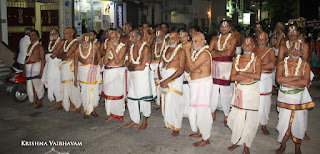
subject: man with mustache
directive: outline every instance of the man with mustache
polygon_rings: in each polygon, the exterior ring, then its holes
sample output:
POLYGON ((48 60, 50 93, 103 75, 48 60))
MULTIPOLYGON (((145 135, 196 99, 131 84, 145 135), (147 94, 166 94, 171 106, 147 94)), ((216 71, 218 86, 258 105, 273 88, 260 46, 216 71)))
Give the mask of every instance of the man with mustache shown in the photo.
POLYGON ((261 63, 262 71, 261 78, 259 82, 260 96, 259 114, 260 118, 260 123, 262 126, 262 130, 264 135, 270 135, 269 131, 267 130, 266 125, 268 123, 271 106, 272 85, 272 73, 275 66, 276 61, 275 57, 275 53, 273 49, 267 46, 268 41, 268 37, 267 33, 263 32, 260 32, 257 37, 257 41, 258 47, 256 47, 253 51, 253 53, 261 59, 261 63))
POLYGON ((231 75, 231 80, 235 82, 235 88, 234 93, 231 104, 232 104, 232 108, 227 120, 227 126, 231 129, 232 133, 231 141, 233 145, 227 148, 230 151, 232 151, 239 146, 244 144, 244 148, 243 153, 247 154, 250 153, 249 150, 255 137, 259 124, 259 116, 258 112, 260 100, 260 95, 258 81, 261 75, 261 61, 252 51, 255 46, 253 38, 249 37, 244 40, 242 44, 243 54, 236 57, 233 61, 231 75))
POLYGON ((147 121, 151 113, 151 105, 150 101, 154 100, 155 94, 155 88, 153 75, 150 68, 151 58, 151 53, 148 46, 146 42, 142 42, 141 39, 142 35, 137 29, 130 31, 129 35, 131 46, 129 52, 129 56, 126 65, 128 68, 128 92, 127 99, 128 103, 127 104, 132 122, 124 126, 124 128, 137 127, 140 122, 140 112, 142 112, 144 118, 142 123, 138 130, 145 130, 148 124, 147 121))
POLYGON ((210 103, 212 86, 211 65, 212 67, 211 55, 210 50, 209 52, 208 47, 205 43, 205 36, 201 33, 198 32, 194 35, 192 44, 193 48, 192 52, 188 52, 188 50, 185 50, 187 65, 190 72, 190 76, 188 78, 188 83, 190 88, 189 115, 189 120, 192 131, 196 134, 190 134, 189 137, 193 137, 202 138, 202 140, 198 142, 193 143, 193 146, 197 147, 201 147, 210 146, 210 140, 209 140, 211 132, 213 122, 210 109, 210 103))
POLYGON ((79 45, 75 52, 74 77, 75 75, 74 86, 77 87, 80 83, 81 95, 81 99, 84 110, 84 115, 83 119, 88 119, 90 114, 97 118, 99 115, 94 111, 98 105, 100 99, 99 96, 99 85, 102 81, 102 78, 100 72, 102 65, 98 46, 93 45, 90 38, 90 34, 84 34, 81 41, 81 45, 79 45))
POLYGON ((179 34, 176 32, 171 32, 169 41, 162 54, 158 71, 159 73, 160 85, 162 89, 161 94, 162 115, 164 116, 165 128, 171 128, 173 131, 172 136, 176 138, 179 134, 180 129, 182 124, 182 120, 184 111, 184 106, 182 100, 181 102, 182 96, 182 92, 183 78, 182 74, 184 73, 185 59, 185 54, 182 49, 180 44, 178 45, 179 40, 178 38, 179 34))
POLYGON ((224 112, 224 124, 227 128, 227 118, 229 114, 230 110, 230 104, 232 96, 233 87, 230 83, 230 76, 232 65, 232 59, 235 53, 237 42, 237 38, 230 33, 231 29, 229 21, 223 20, 220 24, 220 35, 213 38, 210 43, 209 49, 211 52, 213 60, 212 72, 213 82, 213 88, 211 97, 211 109, 213 120, 215 120, 215 113, 219 104, 221 104, 222 108, 224 112))
POLYGON ((53 28, 50 32, 50 41, 48 45, 48 52, 45 57, 46 59, 46 66, 45 64, 42 80, 48 91, 48 99, 51 101, 55 101, 55 104, 49 107, 50 108, 54 108, 60 106, 61 106, 62 96, 61 76, 59 66, 60 68, 61 59, 59 59, 54 55, 57 55, 62 46, 64 42, 59 36, 59 32, 57 29, 53 28), (50 75, 53 74, 55 75, 50 75))
POLYGON ((110 36, 110 40, 108 43, 105 55, 103 62, 105 66, 104 68, 103 85, 103 92, 102 94, 105 98, 105 107, 107 115, 111 115, 104 121, 108 122, 115 119, 118 119, 118 123, 124 123, 123 119, 125 108, 125 97, 126 93, 125 88, 125 68, 124 64, 126 52, 126 47, 124 43, 120 42, 120 32, 113 30, 110 36))
POLYGON ((287 57, 282 61, 278 62, 277 77, 277 81, 280 85, 277 101, 277 105, 279 113, 279 119, 278 124, 276 128, 279 133, 278 140, 281 144, 279 148, 276 151, 277 154, 280 154, 284 152, 286 148, 286 142, 291 135, 293 140, 295 144, 295 153, 301 153, 300 147, 303 140, 306 134, 305 133, 307 129, 307 118, 308 110, 314 107, 315 105, 311 98, 307 87, 310 81, 310 66, 301 56, 304 49, 303 43, 296 41, 292 43, 289 51, 291 55, 287 57))

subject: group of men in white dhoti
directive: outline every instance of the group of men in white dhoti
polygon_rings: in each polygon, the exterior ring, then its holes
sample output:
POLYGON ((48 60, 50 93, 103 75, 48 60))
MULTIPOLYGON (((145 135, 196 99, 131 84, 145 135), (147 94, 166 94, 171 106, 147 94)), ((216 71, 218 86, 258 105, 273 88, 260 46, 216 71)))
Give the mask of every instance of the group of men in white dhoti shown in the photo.
MULTIPOLYGON (((45 55, 43 47, 39 44, 37 31, 31 31, 31 43, 28 47, 25 70, 29 100, 37 108, 42 107, 42 100, 44 93, 44 85, 48 90, 48 99, 56 103, 49 108, 65 109, 79 114, 83 105, 84 119, 88 119, 90 114, 97 118, 96 109, 99 105, 100 95, 102 95, 105 103, 105 109, 107 117, 104 122, 117 119, 119 124, 124 122, 125 105, 127 105, 131 121, 123 128, 137 127, 142 122, 138 130, 146 130, 151 112, 151 102, 155 102, 161 108, 164 121, 164 129, 173 129, 172 136, 177 137, 182 126, 182 117, 188 117, 191 129, 194 133, 188 136, 202 138, 201 141, 192 144, 197 147, 210 146, 209 140, 216 110, 220 108, 224 111, 224 126, 230 128, 232 132, 231 141, 233 145, 227 148, 232 151, 240 145, 244 145, 244 153, 248 153, 254 139, 260 123, 263 135, 270 135, 267 127, 271 106, 273 72, 276 66, 275 50, 268 46, 268 34, 260 30, 257 34, 255 39, 250 37, 244 39, 241 46, 244 54, 239 54, 235 57, 236 46, 239 46, 239 35, 231 32, 230 22, 225 20, 220 23, 220 34, 212 39, 208 46, 204 35, 199 32, 194 33, 191 41, 187 32, 183 31, 167 33, 167 28, 165 24, 155 31, 154 36, 149 33, 148 26, 144 25, 143 35, 138 29, 132 30, 131 24, 125 24, 125 36, 116 30, 109 30, 105 32, 107 38, 101 43, 97 41, 95 31, 82 35, 80 44, 74 37, 73 29, 69 27, 64 30, 65 40, 61 39, 57 29, 51 29, 47 56, 45 55)), ((280 49, 276 77, 280 87, 277 102, 279 117, 278 125, 280 148, 275 152, 283 153, 285 149, 287 140, 291 134, 296 145, 296 153, 300 152, 300 145, 306 134, 307 126, 307 109, 315 107, 306 87, 310 84, 310 67, 307 61, 307 45, 299 40, 297 26, 291 24, 288 31, 289 41, 280 40, 275 43, 280 49)))

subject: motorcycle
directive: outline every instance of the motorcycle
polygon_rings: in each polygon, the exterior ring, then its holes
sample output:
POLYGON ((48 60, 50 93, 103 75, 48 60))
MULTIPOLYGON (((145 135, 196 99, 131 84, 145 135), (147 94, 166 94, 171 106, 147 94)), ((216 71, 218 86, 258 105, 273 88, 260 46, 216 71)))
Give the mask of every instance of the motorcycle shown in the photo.
POLYGON ((12 67, 11 70, 11 75, 8 77, 7 82, 8 85, 6 89, 7 93, 7 94, 12 95, 14 99, 15 99, 17 103, 22 103, 26 100, 28 96, 27 95, 26 82, 26 78, 23 74, 23 70, 17 69, 19 68, 12 67))

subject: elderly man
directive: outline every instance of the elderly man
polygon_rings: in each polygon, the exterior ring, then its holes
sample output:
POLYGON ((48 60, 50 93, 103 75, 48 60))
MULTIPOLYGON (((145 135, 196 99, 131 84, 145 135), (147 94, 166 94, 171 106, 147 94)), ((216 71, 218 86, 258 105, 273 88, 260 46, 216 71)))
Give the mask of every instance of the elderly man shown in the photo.
POLYGON ((277 82, 281 85, 279 91, 277 100, 277 104, 279 113, 279 119, 277 127, 276 127, 279 133, 278 140, 282 145, 276 151, 276 153, 284 153, 286 146, 286 142, 292 134, 292 138, 295 144, 295 153, 301 153, 300 147, 305 135, 307 128, 307 118, 308 110, 314 107, 315 105, 312 101, 307 87, 310 82, 310 68, 309 64, 300 57, 304 49, 303 43, 296 41, 297 42, 292 42, 292 44, 289 51, 291 55, 287 57, 282 61, 278 63, 277 76, 277 82))
POLYGON ((74 76, 75 76, 74 85, 76 87, 78 86, 78 82, 80 83, 81 95, 82 104, 84 109, 84 119, 88 119, 91 113, 94 117, 99 117, 95 110, 98 105, 99 101, 99 85, 102 81, 102 78, 100 72, 102 65, 98 46, 96 46, 91 42, 89 34, 84 34, 81 41, 81 45, 76 49, 75 53, 74 76))
POLYGON ((220 24, 220 30, 221 34, 215 37, 211 40, 209 50, 211 51, 213 60, 212 72, 213 82, 213 88, 211 96, 211 109, 213 120, 215 120, 215 113, 217 108, 220 103, 225 114, 224 120, 224 124, 226 128, 227 124, 227 117, 230 111, 230 102, 231 102, 233 86, 230 83, 230 76, 232 65, 232 59, 234 55, 237 43, 237 38, 232 36, 230 32, 231 29, 229 21, 222 20, 220 24))
POLYGON ((156 86, 157 94, 157 98, 156 102, 159 106, 160 104, 160 90, 159 83, 160 85, 158 74, 158 68, 162 53, 162 52, 165 48, 166 44, 167 44, 164 38, 165 36, 164 32, 162 30, 158 30, 157 32, 156 30, 156 35, 155 44, 154 42, 152 49, 151 47, 151 51, 153 51, 151 55, 152 59, 152 61, 151 65, 150 65, 154 75, 154 81, 156 86))
POLYGON ((141 41, 142 34, 137 30, 132 30, 129 35, 131 45, 129 54, 129 58, 125 65, 128 67, 128 92, 127 99, 128 103, 127 104, 132 122, 124 126, 124 128, 135 127, 140 123, 140 112, 142 112, 144 117, 143 121, 141 125, 138 129, 143 130, 147 128, 147 120, 151 113, 151 106, 150 101, 154 99, 155 93, 155 86, 153 80, 153 75, 150 68, 151 56, 151 52, 149 51, 149 47, 146 43, 141 41))
POLYGON ((278 60, 278 62, 283 61, 285 57, 290 56, 291 53, 289 52, 291 47, 293 43, 294 42, 298 41, 303 44, 302 57, 302 58, 304 61, 308 61, 309 53, 309 48, 307 44, 303 41, 297 38, 299 37, 300 32, 297 25, 295 24, 290 24, 288 28, 287 34, 288 36, 288 40, 285 41, 283 38, 279 51, 278 60))
POLYGON ((123 123, 123 117, 125 109, 125 101, 124 103, 126 93, 125 88, 125 68, 124 63, 126 52, 126 47, 124 43, 120 42, 120 33, 117 31, 112 31, 105 55, 106 55, 103 61, 105 66, 104 68, 103 85, 104 89, 102 94, 105 98, 105 107, 107 115, 111 115, 104 122, 108 122, 115 119, 118 119, 118 123, 123 123))
POLYGON ((192 144, 196 147, 210 146, 210 142, 209 140, 211 132, 212 124, 213 122, 210 109, 210 98, 212 87, 211 67, 212 65, 211 58, 211 54, 209 50, 208 51, 208 46, 205 46, 205 36, 201 33, 196 33, 193 38, 193 49, 192 54, 189 50, 185 50, 187 65, 190 71, 190 75, 188 81, 190 88, 190 102, 189 120, 192 131, 197 133, 188 135, 191 137, 202 137, 202 140, 192 144))
POLYGON ((20 39, 19 44, 19 54, 17 56, 17 63, 15 63, 15 67, 16 67, 21 70, 23 70, 25 62, 27 50, 28 47, 31 42, 30 41, 30 35, 32 28, 30 27, 26 27, 24 30, 25 36, 20 39))
POLYGON ((60 64, 61 77, 63 96, 62 104, 63 108, 67 111, 72 111, 76 110, 75 114, 79 114, 81 110, 80 111, 81 101, 80 89, 79 87, 75 87, 73 83, 75 78, 74 73, 74 64, 75 50, 78 48, 79 44, 77 40, 73 38, 74 32, 72 28, 71 27, 67 27, 64 31, 64 35, 66 39, 60 51, 58 58, 62 59, 61 66, 60 64), (70 102, 71 99, 71 104, 70 102))
POLYGON ((45 57, 46 59, 46 65, 45 65, 43 74, 42 79, 41 79, 48 91, 48 98, 50 102, 55 101, 55 104, 49 107, 50 108, 61 106, 62 96, 61 76, 59 68, 62 59, 58 59, 53 55, 57 55, 62 46, 64 42, 59 36, 59 32, 57 29, 53 28, 50 32, 50 41, 48 45, 48 52, 45 57), (50 58, 53 57, 55 58, 50 58), (53 74, 55 75, 50 75, 53 74))
POLYGON ((271 106, 272 85, 272 73, 275 66, 276 61, 275 57, 275 53, 273 49, 267 46, 268 41, 268 37, 267 33, 263 32, 259 33, 257 40, 258 45, 259 46, 255 48, 253 52, 261 59, 261 63, 262 71, 261 78, 259 82, 260 96, 259 114, 260 118, 260 123, 262 126, 262 130, 264 135, 270 135, 269 131, 267 130, 266 125, 268 123, 271 106))
POLYGON ((42 101, 42 99, 44 95, 44 87, 42 82, 41 81, 42 76, 45 63, 45 55, 43 46, 38 42, 39 35, 38 31, 34 30, 32 30, 30 35, 31 43, 28 47, 27 50, 25 65, 24 72, 26 74, 27 80, 27 94, 29 98, 29 101, 33 103, 28 106, 35 106, 36 109, 40 108, 43 106, 42 101))
POLYGON ((243 153, 247 154, 250 153, 249 150, 255 137, 259 124, 259 116, 258 111, 260 100, 259 85, 257 81, 260 79, 261 73, 261 61, 252 51, 255 47, 253 39, 250 37, 246 38, 242 44, 242 48, 244 52, 243 55, 238 55, 233 61, 231 75, 231 80, 236 82, 235 85, 234 94, 232 100, 232 108, 229 116, 227 120, 228 127, 231 129, 232 133, 231 141, 233 145, 227 148, 232 151, 240 145, 244 144, 244 149, 243 153))
POLYGON ((181 100, 182 93, 183 77, 182 75, 184 71, 185 61, 185 54, 180 45, 178 45, 179 40, 178 38, 179 34, 176 32, 170 32, 170 38, 168 44, 164 50, 161 57, 160 64, 158 69, 160 82, 160 85, 162 89, 161 99, 162 103, 161 102, 162 108, 162 113, 164 117, 165 127, 173 130, 172 136, 176 138, 179 134, 180 129, 182 124, 182 120, 184 111, 184 106, 181 100))

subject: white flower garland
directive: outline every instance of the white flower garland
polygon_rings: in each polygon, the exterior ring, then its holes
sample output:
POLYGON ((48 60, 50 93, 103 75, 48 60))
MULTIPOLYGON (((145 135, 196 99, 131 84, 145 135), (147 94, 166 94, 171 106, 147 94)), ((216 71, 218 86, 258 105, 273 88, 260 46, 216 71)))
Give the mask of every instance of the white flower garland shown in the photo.
POLYGON ((49 42, 48 48, 48 52, 50 52, 51 53, 54 49, 55 47, 58 43, 60 39, 60 37, 58 37, 54 44, 50 49, 50 47, 52 43, 52 41, 49 42))
POLYGON ((170 58, 168 59, 166 59, 166 52, 169 47, 170 46, 166 46, 166 48, 164 49, 162 57, 165 62, 168 63, 172 61, 174 57, 177 53, 178 49, 182 47, 182 45, 180 44, 178 44, 173 53, 172 53, 170 58))
MULTIPOLYGON (((117 47, 116 50, 117 55, 121 49, 121 48, 125 46, 126 45, 121 42, 117 47)), ((110 60, 114 58, 113 54, 111 50, 109 50, 108 60, 109 58, 110 60)))
POLYGON ((251 57, 250 61, 249 61, 244 69, 239 69, 238 67, 240 56, 239 54, 236 58, 235 68, 237 72, 241 71, 242 72, 247 71, 250 66, 254 60, 255 57, 253 52, 251 55, 251 57))
POLYGON ((69 40, 66 40, 63 47, 64 51, 64 52, 68 52, 68 51, 74 42, 78 40, 77 39, 73 39, 68 45, 66 49, 66 45, 68 41, 69 40))
POLYGON ((98 40, 99 39, 95 39, 93 42, 94 45, 98 40))
POLYGON ((108 48, 107 47, 107 45, 106 45, 109 39, 106 39, 104 43, 104 49, 108 48))
MULTIPOLYGON (((287 39, 286 44, 288 50, 292 44, 290 46, 289 43, 289 39, 288 41, 287 39)), ((303 43, 302 42, 299 38, 298 41, 299 43, 303 43)))
POLYGON ((79 51, 80 55, 83 59, 87 59, 89 56, 91 52, 92 47, 92 43, 90 41, 89 50, 86 56, 83 55, 81 48, 82 45, 79 44, 79 51))
POLYGON ((165 40, 164 40, 161 47, 159 54, 158 56, 157 53, 157 45, 158 43, 155 44, 154 53, 155 57, 158 58, 161 56, 161 52, 163 51, 165 46, 164 47, 165 43, 165 40))
POLYGON ((224 42, 223 46, 221 49, 220 42, 222 34, 219 35, 219 38, 217 43, 218 51, 223 51, 226 45, 228 40, 231 36, 231 34, 230 32, 224 42))
POLYGON ((39 44, 39 41, 38 41, 32 45, 29 51, 30 52, 27 52, 26 56, 29 58, 25 61, 28 62, 35 47, 36 46, 39 44))
POLYGON ((141 53, 143 49, 143 48, 146 44, 146 42, 143 42, 139 50, 139 53, 137 54, 139 54, 136 60, 134 60, 133 55, 133 49, 134 45, 131 45, 130 51, 131 59, 131 60, 133 64, 138 64, 136 65, 140 64, 141 53))
POLYGON ((203 47, 202 47, 199 51, 198 53, 195 49, 192 53, 191 58, 192 62, 196 62, 195 61, 198 57, 204 50, 204 49, 208 49, 210 47, 207 45, 203 47))
MULTIPOLYGON (((285 75, 286 78, 289 74, 288 71, 288 63, 287 62, 290 57, 291 56, 289 56, 285 58, 284 61, 285 75)), ((294 76, 298 76, 299 70, 300 66, 301 68, 302 59, 299 57, 298 63, 296 69, 295 68, 295 72, 294 76)))

